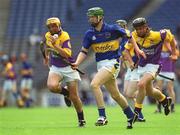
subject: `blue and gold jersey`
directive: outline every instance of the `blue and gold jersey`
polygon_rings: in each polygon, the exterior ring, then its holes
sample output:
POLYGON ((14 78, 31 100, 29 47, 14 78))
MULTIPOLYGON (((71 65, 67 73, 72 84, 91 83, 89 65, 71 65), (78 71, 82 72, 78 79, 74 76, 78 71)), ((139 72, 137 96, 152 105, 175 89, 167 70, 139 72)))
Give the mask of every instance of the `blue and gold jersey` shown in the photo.
POLYGON ((127 38, 131 38, 130 32, 127 31, 116 24, 112 25, 111 25, 104 23, 102 27, 101 31, 97 31, 93 28, 90 28, 86 33, 83 41, 83 45, 82 46, 87 49, 89 49, 91 46, 96 55, 96 60, 97 62, 102 60, 109 59, 118 59, 120 56, 121 55, 120 50, 120 38, 122 37, 127 38))
POLYGON ((168 41, 167 42, 171 40, 170 37, 169 33, 163 30, 159 31, 153 31, 151 30, 149 34, 145 37, 144 38, 138 37, 137 33, 135 32, 137 31, 133 31, 132 34, 135 39, 136 42, 140 48, 141 49, 144 51, 147 57, 146 59, 145 59, 141 57, 140 60, 139 64, 140 66, 144 66, 149 63, 154 64, 159 64, 159 61, 162 49, 162 44, 163 46, 164 41, 168 41))

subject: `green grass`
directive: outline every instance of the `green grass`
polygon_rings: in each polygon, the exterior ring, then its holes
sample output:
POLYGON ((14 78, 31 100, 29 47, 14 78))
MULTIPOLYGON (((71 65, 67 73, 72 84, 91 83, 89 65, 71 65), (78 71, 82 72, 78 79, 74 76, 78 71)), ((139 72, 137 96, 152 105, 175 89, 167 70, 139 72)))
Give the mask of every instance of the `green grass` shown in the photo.
POLYGON ((118 106, 111 107, 107 107, 106 110, 109 122, 107 126, 99 127, 93 126, 97 118, 97 112, 96 107, 84 107, 85 116, 86 118, 87 124, 85 128, 77 128, 77 119, 76 114, 73 108, 40 108, 24 109, 10 108, 0 109, 0 135, 180 135, 180 104, 176 108, 176 112, 167 116, 160 114, 154 114, 155 106, 145 106, 143 111, 147 121, 144 123, 135 123, 133 129, 129 130, 126 129, 126 119, 121 110, 118 106))

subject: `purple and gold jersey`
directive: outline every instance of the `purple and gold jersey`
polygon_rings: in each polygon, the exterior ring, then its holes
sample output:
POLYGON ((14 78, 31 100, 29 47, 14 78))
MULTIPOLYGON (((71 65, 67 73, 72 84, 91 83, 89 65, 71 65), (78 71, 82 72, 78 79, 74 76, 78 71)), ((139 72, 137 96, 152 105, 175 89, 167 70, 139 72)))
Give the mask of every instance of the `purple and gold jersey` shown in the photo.
POLYGON ((142 49, 144 51, 147 57, 146 59, 145 59, 141 57, 139 61, 139 65, 143 67, 147 64, 159 64, 160 56, 161 56, 162 46, 164 42, 165 41, 169 42, 170 40, 169 35, 170 34, 165 31, 166 30, 157 31, 153 31, 151 30, 149 34, 148 36, 147 34, 147 36, 143 38, 139 37, 138 36, 135 30, 134 32, 133 30, 132 35, 134 36, 135 40, 141 50, 142 49))
POLYGON ((138 59, 137 54, 136 56, 135 50, 133 44, 129 43, 126 43, 124 47, 125 47, 125 49, 129 50, 129 52, 131 56, 134 63, 136 63, 138 59))
MULTIPOLYGON (((66 32, 62 30, 58 37, 58 38, 55 43, 56 44, 62 47, 66 53, 68 53, 71 57, 67 59, 71 62, 73 62, 71 47, 69 34, 66 32)), ((57 67, 65 67, 69 65, 67 63, 63 61, 63 57, 62 57, 56 53, 52 52, 50 54, 50 65, 53 65, 57 67)), ((46 45, 49 47, 54 48, 50 41, 49 35, 50 37, 51 33, 49 32, 48 31, 45 35, 46 41, 46 45)))
POLYGON ((84 38, 82 46, 87 49, 89 49, 91 46, 95 53, 97 62, 108 59, 109 60, 113 59, 117 59, 119 58, 121 54, 120 47, 120 38, 122 37, 127 38, 131 38, 131 37, 130 33, 116 24, 112 25, 111 25, 104 23, 100 31, 96 31, 95 27, 94 29, 93 27, 88 30, 85 35, 84 38))
POLYGON ((175 62, 170 59, 169 57, 171 54, 171 44, 169 43, 174 39, 174 35, 169 31, 171 30, 164 30, 169 34, 166 36, 170 36, 168 37, 170 42, 166 42, 163 44, 162 49, 160 60, 159 64, 160 63, 162 65, 161 72, 174 72, 175 66, 175 62))
POLYGON ((5 66, 4 73, 5 71, 5 78, 7 79, 11 79, 12 80, 16 79, 16 74, 12 63, 8 62, 5 66))

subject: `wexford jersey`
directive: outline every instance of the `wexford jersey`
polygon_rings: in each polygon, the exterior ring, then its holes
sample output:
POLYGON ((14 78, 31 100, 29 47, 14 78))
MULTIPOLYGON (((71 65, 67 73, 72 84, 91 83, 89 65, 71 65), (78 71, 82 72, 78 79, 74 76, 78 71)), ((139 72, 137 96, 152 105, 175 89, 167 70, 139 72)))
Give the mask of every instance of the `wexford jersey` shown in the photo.
POLYGON ((137 54, 136 56, 135 50, 133 44, 129 43, 126 43, 124 47, 125 49, 129 50, 131 56, 134 63, 136 63, 138 59, 137 54))
POLYGON ((12 63, 8 62, 5 66, 5 69, 4 70, 6 79, 12 79, 12 80, 16 79, 16 76, 14 68, 12 63))
MULTIPOLYGON (((60 31, 62 32, 60 33, 58 38, 55 43, 56 44, 62 47, 66 53, 70 54, 68 55, 72 56, 71 45, 70 42, 70 38, 68 33, 64 31, 60 31)), ((53 65, 57 67, 64 67, 69 65, 67 63, 63 61, 63 59, 59 54, 52 52, 50 54, 50 65, 53 65)), ((54 48, 50 41, 49 35, 50 37, 51 33, 49 32, 48 31, 45 35, 46 41, 47 48, 48 47, 54 48)), ((72 57, 70 57, 70 58, 67 59, 71 62, 73 62, 73 61, 72 57)))
POLYGON ((174 72, 175 64, 176 63, 169 58, 169 57, 171 54, 172 49, 171 51, 171 44, 169 43, 174 39, 174 35, 169 31, 171 30, 164 30, 168 33, 169 39, 170 42, 166 42, 163 44, 162 49, 160 60, 159 64, 160 63, 162 65, 161 72, 174 72))
POLYGON ((91 46, 95 53, 97 62, 102 60, 109 59, 118 59, 120 56, 121 55, 120 50, 120 38, 122 37, 127 38, 131 38, 131 37, 130 33, 123 29, 119 26, 117 24, 111 25, 104 23, 101 30, 100 31, 96 31, 93 27, 89 29, 86 33, 83 41, 83 45, 82 46, 87 49, 89 49, 91 46))
POLYGON ((165 39, 168 43, 170 40, 169 32, 168 34, 167 32, 163 30, 159 31, 153 31, 151 30, 149 34, 148 36, 147 34, 147 36, 143 38, 139 37, 138 36, 135 30, 134 32, 133 30, 132 34, 134 37, 140 49, 142 49, 145 53, 147 57, 146 59, 145 59, 141 57, 139 63, 139 65, 143 67, 144 66, 149 63, 154 64, 159 64, 160 56, 161 56, 162 46, 165 39))

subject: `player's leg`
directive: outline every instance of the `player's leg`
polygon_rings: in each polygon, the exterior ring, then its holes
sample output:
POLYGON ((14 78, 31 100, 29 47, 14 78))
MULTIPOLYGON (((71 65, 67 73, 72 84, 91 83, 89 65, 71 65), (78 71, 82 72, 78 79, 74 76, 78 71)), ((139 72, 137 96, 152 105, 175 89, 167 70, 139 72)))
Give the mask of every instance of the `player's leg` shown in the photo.
POLYGON ((108 124, 107 123, 107 122, 105 110, 105 106, 103 98, 103 94, 100 88, 101 86, 111 78, 112 78, 112 74, 104 68, 102 68, 99 70, 98 71, 94 77, 91 83, 91 87, 93 91, 93 95, 94 94, 98 109, 99 117, 96 123, 94 124, 98 126, 99 126, 108 124))
POLYGON ((71 101, 72 101, 77 113, 79 124, 80 128, 81 127, 85 125, 85 121, 82 107, 82 103, 78 93, 78 83, 76 79, 75 81, 73 81, 67 82, 67 86, 69 91, 69 97, 71 101))
POLYGON ((30 96, 30 91, 32 88, 32 79, 23 79, 21 82, 21 92, 22 98, 25 104, 25 107, 30 107, 32 103, 32 98, 30 96))
POLYGON ((15 97, 17 106, 19 107, 23 107, 24 106, 24 102, 20 93, 17 89, 17 85, 16 80, 12 80, 9 82, 10 86, 9 84, 10 88, 10 91, 11 89, 14 97, 15 97))
POLYGON ((153 86, 152 82, 148 82, 146 87, 147 91, 147 95, 148 95, 154 98, 161 103, 164 108, 164 111, 165 115, 168 115, 170 111, 169 106, 171 105, 172 99, 170 97, 166 97, 162 92, 155 88, 153 86))
POLYGON ((174 82, 172 81, 168 81, 167 84, 168 95, 171 97, 172 97, 171 111, 172 112, 176 111, 175 110, 174 108, 175 100, 175 95, 174 86, 174 82))
POLYGON ((117 102, 122 109, 128 120, 128 124, 127 128, 132 128, 132 122, 134 122, 133 120, 134 118, 134 114, 129 106, 127 101, 126 99, 119 91, 116 80, 115 78, 111 77, 111 79, 104 84, 107 89, 110 93, 112 98, 117 102), (130 120, 131 122, 129 122, 130 120))
MULTIPOLYGON (((158 75, 155 85, 155 87, 162 92, 163 85, 164 81, 165 80, 161 79, 160 78, 158 75)), ((161 113, 161 106, 160 102, 156 101, 157 106, 157 110, 155 110, 155 113, 161 113)))
POLYGON ((71 106, 71 101, 68 99, 69 95, 69 91, 65 88, 60 85, 60 82, 63 78, 63 76, 57 73, 50 71, 48 76, 47 85, 50 91, 54 93, 62 94, 65 98, 64 97, 65 101, 65 102, 67 106, 71 106))

